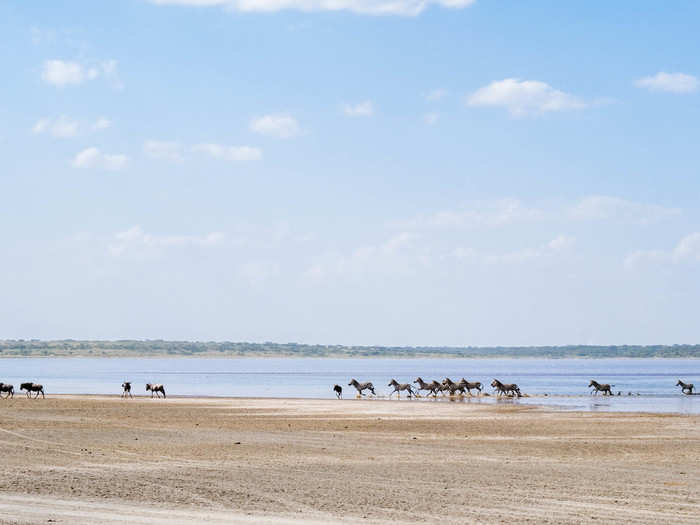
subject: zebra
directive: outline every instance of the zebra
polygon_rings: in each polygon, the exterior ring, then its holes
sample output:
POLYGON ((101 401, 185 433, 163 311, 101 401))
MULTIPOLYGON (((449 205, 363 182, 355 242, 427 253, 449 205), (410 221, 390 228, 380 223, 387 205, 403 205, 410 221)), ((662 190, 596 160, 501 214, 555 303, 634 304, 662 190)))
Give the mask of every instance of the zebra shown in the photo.
POLYGON ((460 381, 460 383, 456 383, 449 378, 445 378, 443 381, 443 385, 445 386, 447 391, 448 391, 451 397, 457 392, 463 395, 464 393, 464 387, 460 381))
POLYGON ((603 395, 612 395, 611 387, 616 385, 605 384, 601 384, 594 380, 591 380, 589 384, 589 388, 593 387, 591 393, 596 395, 600 392, 603 392, 603 395))
POLYGON ((413 382, 418 384, 418 391, 424 390, 428 390, 435 397, 440 389, 440 383, 434 380, 430 383, 425 383, 421 377, 419 377, 413 382))
POLYGON ((121 397, 126 398, 127 396, 133 398, 133 396, 131 392, 131 382, 129 382, 125 381, 121 386, 122 386, 123 392, 121 396, 121 397))
POLYGON ((400 398, 401 391, 407 391, 409 398, 416 394, 412 387, 409 383, 403 384, 399 384, 396 380, 392 378, 390 382, 389 382, 387 386, 393 386, 394 390, 389 394, 389 398, 396 392, 400 398))
POLYGON ((479 382, 469 382, 464 378, 462 378, 459 384, 462 385, 463 389, 467 390, 470 396, 472 395, 471 393, 471 389, 476 389, 480 394, 482 389, 482 384, 479 382))
POLYGON ((374 396, 376 394, 372 382, 359 383, 354 377, 348 384, 348 386, 354 386, 357 390, 360 396, 364 395, 363 392, 365 390, 370 390, 374 396))
POLYGON ((682 393, 689 395, 693 395, 694 385, 690 383, 685 383, 679 379, 676 385, 676 386, 680 386, 682 389, 682 393))
POLYGON ((508 395, 517 395, 517 397, 523 397, 517 384, 505 384, 496 379, 494 379, 490 385, 497 390, 499 397, 505 394, 508 395))
POLYGON ((164 399, 166 396, 164 386, 161 384, 152 384, 148 383, 150 384, 146 384, 146 392, 151 391, 151 396, 152 398, 155 393, 156 397, 160 397, 160 393, 162 393, 164 399))
POLYGON ((338 399, 342 399, 342 388, 340 385, 336 384, 335 384, 333 388, 334 393, 335 391, 336 396, 338 399))
POLYGON ((29 382, 25 383, 21 383, 20 390, 26 390, 26 394, 28 398, 31 397, 31 392, 36 392, 35 400, 41 394, 43 399, 45 397, 43 385, 29 382))

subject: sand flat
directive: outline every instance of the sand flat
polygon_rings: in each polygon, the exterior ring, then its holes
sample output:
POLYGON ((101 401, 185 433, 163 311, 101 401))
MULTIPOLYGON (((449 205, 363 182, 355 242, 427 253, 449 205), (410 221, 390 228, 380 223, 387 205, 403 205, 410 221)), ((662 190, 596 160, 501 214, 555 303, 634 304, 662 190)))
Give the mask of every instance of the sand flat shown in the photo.
POLYGON ((530 407, 373 400, 230 399, 214 398, 133 399, 93 396, 52 396, 44 400, 28 400, 17 395, 14 400, 0 400, 0 523, 107 523, 347 523, 430 522, 440 515, 445 523, 580 523, 603 519, 608 523, 697 523, 700 515, 700 416, 560 412, 530 407))

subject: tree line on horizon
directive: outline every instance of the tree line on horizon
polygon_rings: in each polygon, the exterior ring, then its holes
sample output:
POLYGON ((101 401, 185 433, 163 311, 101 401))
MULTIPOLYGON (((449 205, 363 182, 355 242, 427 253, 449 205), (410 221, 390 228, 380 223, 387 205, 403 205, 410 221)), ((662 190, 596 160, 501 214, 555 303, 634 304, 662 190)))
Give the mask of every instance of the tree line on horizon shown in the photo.
POLYGON ((315 345, 294 343, 208 342, 151 340, 58 340, 44 341, 35 339, 0 340, 0 357, 84 356, 95 357, 166 357, 170 356, 245 357, 397 357, 411 358, 422 357, 489 358, 501 357, 512 358, 633 358, 700 358, 700 345, 681 344, 675 345, 612 345, 608 346, 584 345, 547 346, 441 347, 315 345))

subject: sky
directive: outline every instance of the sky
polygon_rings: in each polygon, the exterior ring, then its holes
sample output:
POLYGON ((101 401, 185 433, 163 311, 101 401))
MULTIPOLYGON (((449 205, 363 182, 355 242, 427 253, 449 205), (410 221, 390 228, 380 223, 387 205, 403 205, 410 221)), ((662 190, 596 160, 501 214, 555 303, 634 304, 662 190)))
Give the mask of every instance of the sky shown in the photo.
POLYGON ((699 2, 580 2, 463 0, 152 0, 36 2, 9 1, 0 2, 0 338, 155 339, 429 346, 699 343, 700 253, 700 65, 699 2))

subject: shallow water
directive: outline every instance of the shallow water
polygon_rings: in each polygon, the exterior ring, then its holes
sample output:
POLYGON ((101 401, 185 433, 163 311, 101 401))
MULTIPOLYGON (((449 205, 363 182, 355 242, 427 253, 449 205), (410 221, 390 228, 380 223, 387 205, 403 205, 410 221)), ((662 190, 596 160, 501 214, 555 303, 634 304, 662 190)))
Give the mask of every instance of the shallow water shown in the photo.
MULTIPOLYGON (((399 382, 412 382, 418 375, 427 381, 449 377, 457 381, 462 377, 485 384, 484 392, 491 392, 490 383, 493 377, 518 384, 522 392, 534 397, 499 402, 547 405, 576 410, 700 413, 700 396, 683 396, 675 385, 679 378, 700 386, 700 360, 686 359, 345 359, 241 358, 221 359, 199 358, 14 358, 0 360, 0 381, 14 384, 17 390, 21 382, 30 381, 42 383, 48 393, 119 394, 122 380, 132 381, 135 394, 144 394, 145 382, 163 383, 170 395, 333 398, 331 388, 335 383, 342 384, 346 398, 355 396, 354 388, 346 386, 350 378, 373 382, 379 395, 389 393, 388 381, 394 376, 399 382), (620 397, 590 396, 587 386, 590 379, 615 385, 612 390, 623 393, 620 397)), ((496 403, 497 399, 484 397, 455 400, 464 403, 496 403)))

